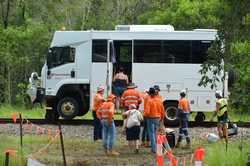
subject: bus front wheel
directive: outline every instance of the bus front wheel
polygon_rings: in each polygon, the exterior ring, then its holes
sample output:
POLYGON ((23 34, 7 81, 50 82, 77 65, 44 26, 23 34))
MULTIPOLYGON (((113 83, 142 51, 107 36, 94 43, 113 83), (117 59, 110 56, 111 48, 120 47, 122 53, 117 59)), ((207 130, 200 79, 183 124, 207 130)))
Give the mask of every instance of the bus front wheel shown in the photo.
POLYGON ((65 119, 72 119, 76 116, 78 115, 79 111, 79 104, 77 100, 75 98, 71 97, 65 97, 60 99, 57 105, 57 111, 59 114, 59 115, 65 119))

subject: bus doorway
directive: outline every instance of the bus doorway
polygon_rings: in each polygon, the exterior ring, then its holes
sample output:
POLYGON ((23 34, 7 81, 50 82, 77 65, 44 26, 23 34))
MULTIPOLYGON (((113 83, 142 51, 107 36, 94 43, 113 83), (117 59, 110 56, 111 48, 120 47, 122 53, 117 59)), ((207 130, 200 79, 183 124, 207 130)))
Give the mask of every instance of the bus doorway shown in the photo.
POLYGON ((124 73, 128 76, 129 82, 132 82, 132 41, 130 40, 114 40, 113 43, 114 43, 114 47, 115 53, 114 52, 115 59, 116 59, 114 64, 113 65, 113 76, 118 72, 119 68, 123 67, 122 68, 124 69, 124 73))

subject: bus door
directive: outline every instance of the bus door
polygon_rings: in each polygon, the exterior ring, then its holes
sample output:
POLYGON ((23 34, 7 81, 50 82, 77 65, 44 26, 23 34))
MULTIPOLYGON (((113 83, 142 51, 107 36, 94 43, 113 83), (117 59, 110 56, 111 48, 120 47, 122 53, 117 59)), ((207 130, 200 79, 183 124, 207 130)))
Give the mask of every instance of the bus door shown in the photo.
POLYGON ((113 64, 111 61, 111 50, 113 42, 111 40, 103 39, 94 39, 96 40, 92 40, 92 60, 91 79, 91 102, 93 102, 93 98, 96 92, 98 86, 104 86, 105 88, 105 98, 110 93, 111 89, 112 79, 113 75, 113 64))
POLYGON ((128 77, 130 83, 132 80, 132 41, 130 40, 113 40, 114 48, 114 54, 111 55, 115 56, 113 58, 114 61, 113 66, 113 74, 115 75, 121 66, 124 70, 124 72, 128 77))

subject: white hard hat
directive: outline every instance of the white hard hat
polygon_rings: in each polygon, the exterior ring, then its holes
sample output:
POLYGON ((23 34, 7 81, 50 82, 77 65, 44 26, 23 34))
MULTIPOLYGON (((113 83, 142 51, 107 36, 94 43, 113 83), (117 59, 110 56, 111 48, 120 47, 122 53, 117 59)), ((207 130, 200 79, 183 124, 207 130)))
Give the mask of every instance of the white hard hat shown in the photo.
POLYGON ((104 86, 98 86, 97 91, 97 92, 104 91, 105 87, 104 89, 104 86))
POLYGON ((215 95, 218 96, 222 97, 222 91, 218 90, 216 90, 215 95))
POLYGON ((183 89, 183 91, 182 89, 180 93, 182 93, 186 94, 186 90, 183 89))

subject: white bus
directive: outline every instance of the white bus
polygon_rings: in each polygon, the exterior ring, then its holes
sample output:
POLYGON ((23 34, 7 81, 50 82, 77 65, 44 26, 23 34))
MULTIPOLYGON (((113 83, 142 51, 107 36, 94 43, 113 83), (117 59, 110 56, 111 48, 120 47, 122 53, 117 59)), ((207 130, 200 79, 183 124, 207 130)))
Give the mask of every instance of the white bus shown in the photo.
MULTIPOLYGON (((201 76, 199 72, 201 65, 207 58, 207 51, 217 34, 216 30, 210 29, 197 29, 190 31, 175 31, 173 27, 169 25, 119 25, 115 30, 109 31, 56 31, 53 38, 46 61, 42 70, 42 80, 46 95, 46 118, 51 120, 56 119, 60 116, 66 119, 71 119, 76 116, 83 115, 90 110, 92 100, 98 85, 108 85, 106 90, 110 89, 113 75, 118 67, 123 67, 131 82, 133 82, 138 86, 138 90, 143 91, 154 85, 159 85, 163 96, 166 115, 166 120, 171 121, 176 121, 179 92, 185 88, 193 112, 199 112, 196 119, 203 119, 203 112, 213 111, 215 107, 215 103, 214 90, 198 86, 201 76)), ((220 89, 227 87, 221 82, 217 88, 220 89)))

